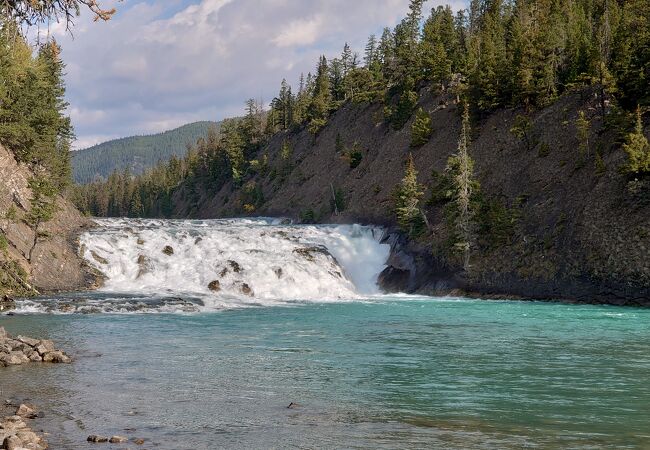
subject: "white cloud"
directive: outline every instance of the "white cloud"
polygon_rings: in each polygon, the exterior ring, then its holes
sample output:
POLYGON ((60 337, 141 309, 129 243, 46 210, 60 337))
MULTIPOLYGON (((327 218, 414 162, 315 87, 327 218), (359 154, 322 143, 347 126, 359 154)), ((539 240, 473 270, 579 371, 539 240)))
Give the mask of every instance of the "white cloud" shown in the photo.
POLYGON ((320 34, 323 22, 320 16, 306 20, 297 20, 288 24, 285 30, 281 31, 273 40, 274 43, 280 47, 299 46, 305 46, 315 43, 320 34))
MULTIPOLYGON (((71 113, 79 138, 78 148, 100 136, 112 137, 161 131, 193 120, 217 120, 242 113, 245 98, 262 97, 267 101, 276 95, 282 78, 295 82, 301 72, 314 71, 319 54, 338 55, 345 41, 361 52, 370 33, 380 33, 383 26, 394 26, 407 11, 409 0, 205 0, 189 2, 185 0, 162 0, 147 2, 138 0, 110 1, 107 6, 117 5, 118 13, 109 23, 92 23, 92 15, 87 13, 76 25, 74 41, 65 33, 58 38, 63 47, 63 56, 67 64, 68 100, 72 106, 71 113)), ((429 1, 429 7, 443 2, 429 1)))

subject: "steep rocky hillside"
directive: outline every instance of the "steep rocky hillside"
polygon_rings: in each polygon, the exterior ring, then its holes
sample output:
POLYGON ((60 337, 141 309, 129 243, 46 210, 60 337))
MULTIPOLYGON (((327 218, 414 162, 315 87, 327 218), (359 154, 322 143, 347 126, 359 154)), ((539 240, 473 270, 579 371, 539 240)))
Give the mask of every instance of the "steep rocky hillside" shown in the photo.
POLYGON ((89 224, 69 202, 60 197, 57 200, 57 211, 53 219, 40 227, 38 242, 33 251, 31 261, 29 255, 34 242, 35 232, 24 220, 31 207, 32 193, 28 185, 31 174, 25 166, 18 164, 10 152, 0 145, 0 235, 0 295, 33 295, 42 291, 74 290, 85 288, 95 280, 87 271, 84 263, 77 255, 75 241, 76 235, 89 224))
MULTIPOLYGON (((617 135, 605 128, 599 118, 595 93, 584 90, 564 95, 552 105, 531 115, 530 146, 510 132, 519 111, 503 109, 474 122, 471 152, 483 196, 510 218, 511 225, 496 238, 488 233, 473 254, 470 273, 463 272, 455 258, 444 247, 449 232, 442 206, 431 203, 425 207, 431 230, 430 236, 409 241, 399 234, 390 237, 395 246, 390 268, 382 278, 385 286, 413 291, 443 293, 459 289, 490 295, 519 295, 537 298, 568 298, 586 302, 650 304, 650 209, 648 180, 639 180, 635 194, 630 191, 630 179, 618 170, 626 158, 617 135), (576 123, 581 110, 590 121, 587 150, 581 153, 576 123)), ((324 222, 369 222, 393 226, 395 222, 392 193, 404 174, 404 164, 410 150, 419 173, 419 181, 427 187, 426 201, 437 183, 434 171, 443 172, 449 156, 456 151, 461 122, 456 98, 435 96, 425 89, 421 93, 421 106, 432 115, 434 132, 429 142, 420 148, 410 149, 411 122, 397 132, 384 123, 381 105, 348 104, 337 111, 316 138, 305 129, 275 135, 257 159, 269 158, 268 169, 244 181, 241 191, 228 184, 215 195, 197 190, 197 186, 187 186, 174 194, 175 216, 207 218, 246 214, 286 216, 324 222), (361 152, 361 163, 353 169, 349 158, 337 151, 337 135, 347 150, 354 148, 361 152), (288 159, 281 156, 281 148, 286 141, 292 153, 288 159), (342 210, 337 216, 332 205, 335 195, 342 210), (258 203, 253 212, 249 204, 258 203)))

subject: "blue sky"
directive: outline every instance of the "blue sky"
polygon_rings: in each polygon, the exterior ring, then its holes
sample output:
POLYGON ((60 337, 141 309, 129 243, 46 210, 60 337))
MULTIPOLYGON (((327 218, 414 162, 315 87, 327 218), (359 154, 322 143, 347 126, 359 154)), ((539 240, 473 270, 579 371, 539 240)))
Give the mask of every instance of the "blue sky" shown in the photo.
MULTIPOLYGON (((109 23, 93 23, 91 14, 86 12, 77 20, 73 37, 65 33, 61 24, 51 30, 63 47, 63 57, 66 63, 69 109, 78 137, 76 148, 82 148, 111 138, 163 131, 195 120, 216 120, 240 114, 247 97, 263 98, 267 102, 276 95, 283 77, 294 84, 301 72, 313 71, 319 55, 337 56, 346 41, 361 53, 369 34, 380 33, 383 26, 394 26, 407 12, 409 0, 165 0, 151 1, 125 0, 121 2, 106 0, 102 4, 119 8, 116 15, 109 23)), ((464 0, 448 1, 428 0, 425 10, 440 4, 450 4, 455 10, 464 7, 464 0)))

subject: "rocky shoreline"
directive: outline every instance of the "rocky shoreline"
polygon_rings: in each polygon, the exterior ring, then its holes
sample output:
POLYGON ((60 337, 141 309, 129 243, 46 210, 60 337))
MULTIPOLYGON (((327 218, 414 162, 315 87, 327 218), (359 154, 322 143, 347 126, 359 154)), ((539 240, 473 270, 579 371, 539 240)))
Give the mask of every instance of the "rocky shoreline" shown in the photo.
MULTIPOLYGON (((33 431, 28 424, 30 419, 34 419, 41 416, 34 405, 28 404, 19 404, 14 415, 3 417, 0 421, 0 449, 9 450, 43 450, 48 448, 48 444, 44 437, 33 431)), ((16 407, 11 401, 7 400, 4 406, 11 407, 16 407)))
POLYGON ((14 338, 2 327, 0 327, 0 367, 5 367, 13 365, 19 365, 32 362, 35 363, 71 363, 71 358, 63 351, 56 348, 51 340, 40 340, 22 336, 18 336, 14 338))

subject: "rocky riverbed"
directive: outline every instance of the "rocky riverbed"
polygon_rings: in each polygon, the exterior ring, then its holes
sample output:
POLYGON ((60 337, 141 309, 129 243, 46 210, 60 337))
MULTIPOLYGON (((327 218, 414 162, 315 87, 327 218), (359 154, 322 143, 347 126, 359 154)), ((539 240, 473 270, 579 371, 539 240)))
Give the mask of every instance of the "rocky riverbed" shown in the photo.
POLYGON ((43 340, 35 339, 23 336, 12 337, 3 327, 0 327, 0 367, 6 367, 12 365, 17 365, 34 362, 35 363, 70 363, 71 359, 64 351, 57 349, 51 340, 43 340))

